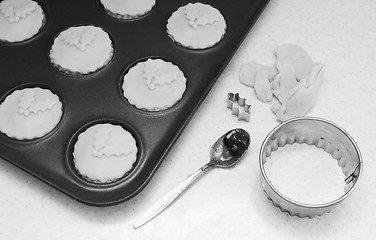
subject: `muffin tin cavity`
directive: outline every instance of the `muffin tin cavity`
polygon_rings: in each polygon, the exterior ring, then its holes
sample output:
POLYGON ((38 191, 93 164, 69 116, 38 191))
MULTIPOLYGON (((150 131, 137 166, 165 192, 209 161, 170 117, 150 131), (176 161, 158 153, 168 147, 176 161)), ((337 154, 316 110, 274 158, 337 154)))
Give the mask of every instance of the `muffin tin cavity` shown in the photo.
POLYGON ((35 1, 29 0, 5 0, 0 2, 0 41, 12 43, 16 43, 25 41, 30 39, 37 35, 41 30, 45 24, 46 20, 45 13, 43 9, 39 3, 35 1))
POLYGON ((123 77, 122 85, 123 95, 128 101, 130 103, 139 109, 147 111, 158 111, 165 110, 175 105, 182 97, 186 89, 186 84, 187 80, 180 68, 172 63, 158 58, 147 58, 149 59, 140 61, 130 68, 123 77))
POLYGON ((20 140, 34 140, 43 137, 53 131, 60 121, 63 114, 63 105, 59 97, 48 89, 39 87, 27 87, 23 86, 22 88, 17 88, 6 95, 0 105, 0 131, 4 134, 13 139, 20 140))
MULTIPOLYGON (((37 0, 38 4, 48 11, 48 19, 44 21, 43 31, 21 44, 16 44, 0 41, 0 91, 3 96, 1 103, 15 90, 38 87, 48 89, 60 99, 62 112, 56 126, 43 136, 28 140, 16 140, 0 132, 0 154, 4 159, 29 172, 77 200, 90 205, 101 206, 113 205, 128 200, 140 192, 148 183, 166 155, 237 49, 266 4, 268 0, 239 0, 234 4, 227 1, 208 0, 204 2, 219 10, 226 23, 225 37, 219 39, 221 44, 215 44, 208 49, 193 49, 180 46, 167 36, 167 21, 175 10, 190 3, 186 1, 159 0, 146 12, 131 19, 118 20, 117 16, 109 16, 100 0, 64 1, 37 0), (137 151, 133 147, 130 151, 121 152, 127 148, 114 147, 115 152, 107 151, 106 145, 100 144, 109 141, 112 131, 102 127, 97 135, 104 138, 94 137, 89 145, 97 150, 94 154, 98 159, 137 154, 123 173, 107 178, 88 178, 87 174, 78 172, 75 167, 75 147, 80 135, 95 125, 106 123, 117 125, 129 132, 134 139, 137 151), (150 108, 144 106, 137 108, 127 95, 123 95, 123 80, 140 63, 142 68, 138 73, 145 91, 156 92, 167 86, 169 90, 157 96, 163 101, 177 94, 168 104, 164 103, 150 108), (169 72, 162 67, 162 71, 154 64, 156 60, 171 67, 173 71, 169 72), (66 32, 66 30, 88 27, 81 32, 66 32), (97 63, 87 63, 92 60, 101 60, 97 63), (97 41, 103 35, 104 41, 97 41)), ((54 105, 51 103, 42 108, 34 108, 34 104, 44 100, 32 101, 34 92, 28 91, 22 102, 21 114, 45 113, 54 105)), ((136 98, 144 98, 146 94, 136 87, 136 98)), ((153 97, 149 97, 146 103, 156 103, 153 97)), ((107 170, 105 162, 102 169, 107 170)), ((134 0, 128 2, 141 3, 134 0)), ((11 121, 8 114, 6 120, 11 121)), ((122 142, 121 138, 115 142, 122 142)))
POLYGON ((205 49, 213 46, 220 42, 225 35, 227 27, 225 19, 219 10, 207 4, 197 3, 189 3, 177 9, 169 18, 167 22, 167 32, 170 38, 176 43, 186 48, 193 49, 205 49))
POLYGON ((130 20, 134 20, 147 15, 154 7, 156 3, 156 0, 100 0, 101 5, 106 13, 112 17, 117 19, 130 20))
POLYGON ((115 183, 125 178, 132 172, 139 161, 142 149, 139 138, 135 133, 133 129, 123 122, 110 119, 106 120, 102 119, 97 121, 90 122, 76 132, 70 141, 67 151, 68 165, 72 174, 92 184, 108 184, 115 183))
POLYGON ((114 49, 112 41, 108 33, 99 27, 91 25, 83 25, 71 27, 61 32, 55 39, 51 47, 49 56, 52 63, 56 68, 62 72, 72 75, 84 75, 93 73, 105 67, 109 63, 112 58, 114 53, 114 49))

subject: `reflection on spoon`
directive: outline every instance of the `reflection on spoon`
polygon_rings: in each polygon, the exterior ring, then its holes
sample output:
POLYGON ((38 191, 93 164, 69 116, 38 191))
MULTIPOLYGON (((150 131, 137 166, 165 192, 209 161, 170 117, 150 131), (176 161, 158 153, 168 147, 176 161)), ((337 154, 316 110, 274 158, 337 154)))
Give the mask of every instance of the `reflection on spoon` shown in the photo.
POLYGON ((185 189, 205 171, 211 167, 220 167, 225 168, 230 167, 237 163, 244 153, 248 148, 250 143, 250 137, 248 133, 243 129, 234 129, 229 131, 223 135, 215 142, 211 148, 210 155, 210 162, 203 166, 171 190, 166 194, 146 211, 137 221, 134 225, 135 230, 136 229, 147 223, 161 212, 173 202, 185 189))

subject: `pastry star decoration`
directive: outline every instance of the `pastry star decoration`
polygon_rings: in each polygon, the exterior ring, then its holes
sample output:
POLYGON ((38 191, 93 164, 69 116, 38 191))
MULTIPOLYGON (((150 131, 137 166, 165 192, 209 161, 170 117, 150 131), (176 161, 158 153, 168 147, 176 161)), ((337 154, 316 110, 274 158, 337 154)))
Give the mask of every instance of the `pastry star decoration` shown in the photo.
POLYGON ((35 102, 35 97, 36 93, 32 90, 27 90, 29 91, 24 92, 19 101, 18 106, 18 111, 19 113, 25 115, 23 116, 28 116, 31 114, 29 113, 34 113, 43 112, 49 109, 52 109, 56 102, 49 99, 47 99, 40 101, 35 102))
POLYGON ((105 126, 103 126, 97 130, 95 135, 94 138, 92 155, 95 157, 104 157, 102 156, 109 157, 114 156, 119 157, 122 155, 129 155, 132 151, 132 149, 127 145, 129 144, 122 144, 121 141, 114 143, 108 144, 109 140, 111 140, 110 133, 112 132, 105 126))
POLYGON ((153 60, 149 59, 144 63, 143 75, 146 80, 145 81, 145 82, 149 89, 153 90, 155 89, 157 85, 162 86, 166 84, 170 84, 177 79, 177 77, 178 73, 176 71, 162 72, 157 71, 156 64, 153 60))
POLYGON ((71 32, 63 32, 61 37, 63 42, 69 45, 69 46, 73 46, 77 48, 82 51, 85 51, 90 44, 95 40, 96 36, 97 33, 95 29, 89 29, 85 31, 78 34, 71 32))
POLYGON ((185 14, 188 21, 188 23, 191 27, 195 29, 199 28, 199 26, 204 26, 212 24, 219 20, 219 15, 216 11, 204 12, 200 11, 194 4, 188 4, 185 9, 185 14))
POLYGON ((14 1, 4 0, 0 5, 0 12, 7 18, 10 23, 17 22, 22 18, 24 18, 29 15, 33 13, 36 9, 37 3, 30 0, 20 0, 14 1))

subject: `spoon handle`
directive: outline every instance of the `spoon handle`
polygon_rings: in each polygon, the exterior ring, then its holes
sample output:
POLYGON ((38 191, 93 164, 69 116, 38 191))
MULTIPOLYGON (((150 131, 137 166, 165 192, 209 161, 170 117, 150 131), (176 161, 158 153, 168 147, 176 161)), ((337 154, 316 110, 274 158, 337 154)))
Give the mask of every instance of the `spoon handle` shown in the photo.
POLYGON ((211 166, 210 163, 209 163, 199 169, 184 180, 167 193, 155 203, 138 219, 134 225, 135 230, 136 229, 142 226, 151 220, 166 208, 195 180, 206 170, 211 166))

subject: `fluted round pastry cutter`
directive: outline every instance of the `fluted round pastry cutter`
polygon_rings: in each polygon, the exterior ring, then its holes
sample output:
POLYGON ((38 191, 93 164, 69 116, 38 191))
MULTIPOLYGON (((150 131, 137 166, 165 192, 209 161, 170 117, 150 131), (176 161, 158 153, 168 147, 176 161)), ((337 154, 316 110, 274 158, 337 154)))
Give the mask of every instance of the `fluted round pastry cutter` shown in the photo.
POLYGON ((261 180, 262 186, 269 200, 271 200, 275 206, 279 207, 284 212, 286 212, 293 216, 304 217, 309 217, 309 218, 329 212, 352 193, 359 181, 363 167, 363 160, 359 148, 351 136, 341 127, 329 121, 319 118, 304 117, 300 118, 296 118, 283 122, 269 133, 262 144, 259 155, 259 163, 261 170, 261 180), (345 176, 344 180, 346 184, 344 194, 335 200, 328 202, 313 204, 299 202, 288 197, 273 185, 265 170, 264 165, 273 152, 287 144, 292 144, 294 143, 303 143, 321 148, 331 155, 337 161, 345 176))

